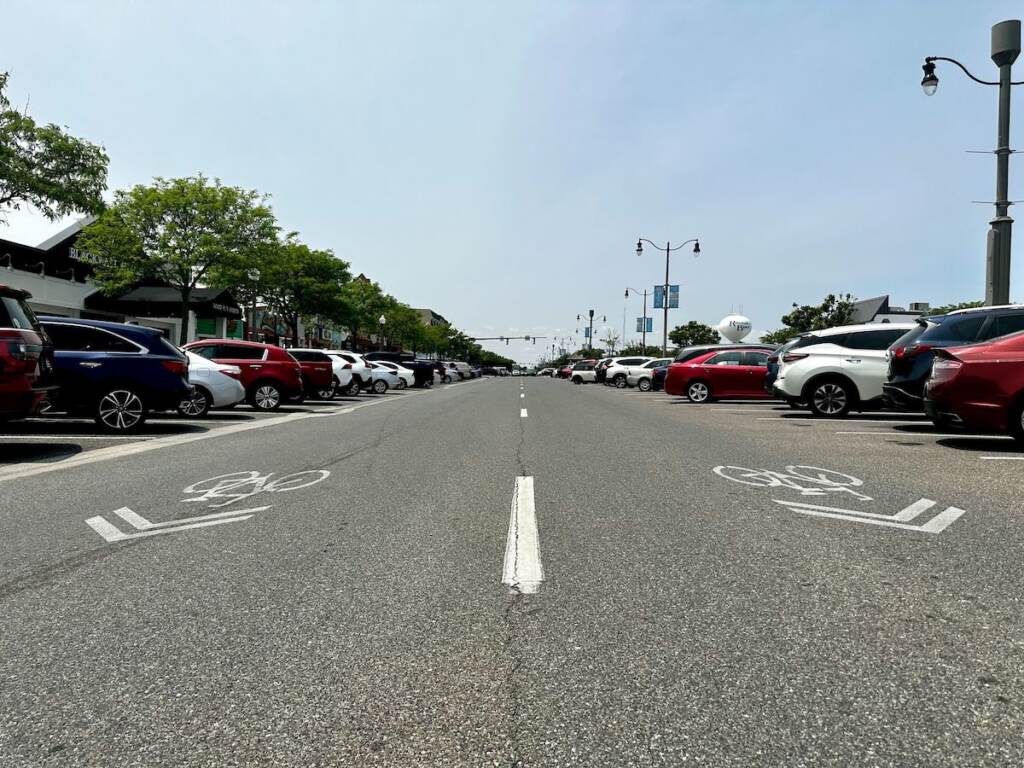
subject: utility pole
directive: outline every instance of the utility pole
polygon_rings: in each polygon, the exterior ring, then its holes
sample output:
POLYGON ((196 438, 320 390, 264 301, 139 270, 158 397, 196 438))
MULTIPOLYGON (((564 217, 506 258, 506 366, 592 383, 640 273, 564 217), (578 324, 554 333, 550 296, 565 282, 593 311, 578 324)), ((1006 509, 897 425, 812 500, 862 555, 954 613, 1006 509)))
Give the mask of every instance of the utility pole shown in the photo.
MULTIPOLYGON (((678 250, 690 243, 694 243, 693 252, 695 256, 700 255, 700 246, 698 237, 684 242, 674 248, 667 241, 664 249, 666 258, 665 269, 665 279, 662 296, 664 313, 663 318, 663 346, 662 351, 663 355, 667 355, 667 338, 669 299, 669 269, 671 252, 678 250)), ((659 250, 663 250, 656 244, 647 238, 638 238, 636 249, 637 256, 641 256, 643 252, 642 242, 646 242, 659 250)))

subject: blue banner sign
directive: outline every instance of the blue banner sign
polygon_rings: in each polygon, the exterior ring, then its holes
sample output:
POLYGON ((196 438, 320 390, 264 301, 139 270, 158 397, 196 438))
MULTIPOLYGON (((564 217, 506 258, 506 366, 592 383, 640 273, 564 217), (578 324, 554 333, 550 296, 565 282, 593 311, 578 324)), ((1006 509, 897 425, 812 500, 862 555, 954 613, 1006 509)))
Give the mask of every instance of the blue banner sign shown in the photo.
POLYGON ((669 285, 669 308, 679 308, 679 285, 669 285))
POLYGON ((589 338, 591 333, 591 330, 589 326, 585 326, 584 329, 584 336, 585 338, 589 338))
POLYGON ((654 288, 654 299, 653 308, 658 309, 664 308, 664 285, 656 285, 654 288))
POLYGON ((653 332, 653 318, 649 317, 645 318, 639 316, 636 320, 636 332, 644 332, 644 321, 646 318, 646 332, 653 332))

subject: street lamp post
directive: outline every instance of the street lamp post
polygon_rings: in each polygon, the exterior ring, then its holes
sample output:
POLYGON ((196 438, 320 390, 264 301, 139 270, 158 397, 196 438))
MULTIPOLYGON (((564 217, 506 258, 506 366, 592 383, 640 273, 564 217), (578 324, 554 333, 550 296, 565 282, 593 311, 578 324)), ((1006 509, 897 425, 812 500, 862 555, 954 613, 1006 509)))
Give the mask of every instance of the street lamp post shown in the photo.
MULTIPOLYGON (((647 315, 646 317, 648 292, 645 288, 642 293, 643 295, 643 305, 642 328, 642 346, 643 350, 642 354, 646 355, 646 325, 647 315)), ((627 287, 625 290, 625 297, 629 298, 629 291, 632 290, 635 294, 640 292, 635 289, 627 287)))
POLYGON ((249 329, 248 340, 255 341, 256 299, 256 295, 261 274, 260 270, 256 268, 250 268, 246 274, 252 285, 250 308, 249 329))
POLYGON ((381 350, 385 349, 384 348, 384 330, 386 322, 386 317, 382 314, 378 319, 380 327, 380 332, 379 345, 381 350))
POLYGON ((667 354, 667 338, 669 299, 668 301, 669 287, 669 266, 671 253, 682 248, 690 243, 694 243, 693 252, 695 256, 700 254, 699 238, 688 240, 673 248, 668 241, 663 249, 651 240, 644 238, 638 238, 636 249, 637 256, 641 256, 643 252, 642 242, 646 242, 658 250, 664 250, 666 259, 665 266, 665 281, 663 287, 664 326, 663 335, 663 355, 667 354))
MULTIPOLYGON (((595 314, 595 310, 592 309, 588 310, 589 330, 587 348, 589 349, 593 349, 593 326, 595 314)), ((607 322, 606 316, 601 316, 601 323, 607 322)), ((582 314, 577 314, 577 323, 582 319, 582 314)))
POLYGON ((1011 86, 1024 84, 1024 81, 1012 82, 1011 69, 1021 50, 1021 21, 1009 20, 995 24, 991 29, 991 58, 999 70, 999 81, 988 81, 977 78, 960 62, 949 57, 931 56, 925 58, 924 75, 921 83, 924 94, 931 96, 937 91, 939 79, 935 74, 935 61, 945 61, 955 64, 971 79, 981 84, 999 86, 998 110, 997 147, 994 152, 997 157, 995 216, 990 222, 991 228, 987 235, 985 301, 986 305, 1009 304, 1012 224, 1013 220, 1008 214, 1008 207, 1012 204, 1008 197, 1008 160, 1012 151, 1009 146, 1010 106, 1011 86))

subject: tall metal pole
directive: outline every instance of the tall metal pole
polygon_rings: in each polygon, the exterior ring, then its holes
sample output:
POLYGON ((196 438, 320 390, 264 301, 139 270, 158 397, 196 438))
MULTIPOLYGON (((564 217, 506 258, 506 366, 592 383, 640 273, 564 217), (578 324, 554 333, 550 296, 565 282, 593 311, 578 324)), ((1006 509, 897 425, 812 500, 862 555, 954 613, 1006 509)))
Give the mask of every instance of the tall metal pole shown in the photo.
POLYGON ((665 277, 665 281, 663 289, 664 324, 663 333, 663 356, 667 354, 667 341, 668 311, 669 303, 668 299, 669 283, 669 264, 671 249, 668 241, 665 250, 666 256, 665 277))
POLYGON ((1011 92, 1011 69, 1020 52, 1021 40, 1021 24, 1019 20, 1010 20, 993 25, 991 32, 991 58, 999 68, 998 127, 997 144, 996 216, 990 223, 987 246, 986 305, 1009 304, 1012 227, 1013 220, 1008 214, 1008 163, 1011 152, 1009 139, 1011 92))
POLYGON ((589 312, 589 329, 588 350, 593 350, 593 325, 594 311, 592 308, 589 312))
POLYGON ((648 291, 645 289, 643 293, 643 311, 642 334, 642 345, 643 349, 642 354, 646 356, 646 321, 647 301, 648 291))

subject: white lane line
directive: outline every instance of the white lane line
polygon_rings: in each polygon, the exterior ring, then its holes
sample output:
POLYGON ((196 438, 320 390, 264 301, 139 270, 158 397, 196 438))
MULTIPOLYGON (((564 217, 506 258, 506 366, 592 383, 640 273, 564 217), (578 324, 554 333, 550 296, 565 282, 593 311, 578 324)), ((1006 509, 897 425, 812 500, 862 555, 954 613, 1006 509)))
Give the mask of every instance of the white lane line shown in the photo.
POLYGON ((525 394, 523 393, 520 394, 521 399, 523 399, 525 398, 525 394))
POLYGON ((63 434, 43 435, 38 435, 0 434, 0 439, 21 440, 44 440, 52 442, 72 442, 80 440, 142 441, 158 439, 154 436, 96 435, 67 435, 63 434))
POLYGON ((1024 456, 982 456, 978 458, 981 460, 1006 461, 1024 461, 1024 456))
POLYGON ((1013 440, 1013 438, 1008 436, 946 433, 916 432, 904 432, 875 430, 873 431, 841 431, 834 433, 838 435, 879 435, 893 437, 921 437, 944 438, 979 439, 984 440, 1013 440))
POLYGON ((526 408, 522 408, 520 412, 521 419, 522 418, 527 418, 528 416, 527 410, 526 408))
POLYGON ((539 536, 536 517, 534 493, 534 479, 531 475, 516 477, 510 517, 503 571, 503 583, 513 590, 523 594, 535 594, 544 578, 539 548, 539 536))
MULTIPOLYGON (((106 447, 82 453, 63 461, 48 463, 24 463, 0 469, 0 482, 27 477, 104 461, 223 436, 276 426, 318 416, 314 413, 301 412, 223 427, 195 434, 153 438, 146 441, 135 441, 126 445, 106 447)), ((360 404, 344 410, 348 412, 420 396, 428 391, 422 390, 401 397, 376 400, 360 404)))

